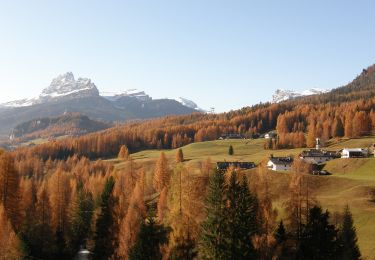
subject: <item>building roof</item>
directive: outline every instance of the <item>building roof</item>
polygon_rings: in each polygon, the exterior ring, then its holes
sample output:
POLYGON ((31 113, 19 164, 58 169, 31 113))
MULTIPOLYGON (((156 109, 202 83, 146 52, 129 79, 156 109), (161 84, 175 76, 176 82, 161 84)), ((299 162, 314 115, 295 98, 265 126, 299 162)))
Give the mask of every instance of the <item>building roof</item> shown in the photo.
POLYGON ((361 152, 366 151, 366 149, 360 148, 345 148, 341 151, 357 152, 361 152))
POLYGON ((291 157, 270 157, 269 160, 273 163, 277 165, 279 165, 292 164, 293 162, 293 158, 291 157))
POLYGON ((226 169, 232 166, 236 168, 247 169, 255 168, 256 166, 254 162, 216 162, 218 170, 219 169, 226 169))
POLYGON ((301 153, 300 156, 301 157, 335 157, 337 156, 337 152, 335 151, 329 151, 314 149, 309 149, 311 150, 306 150, 301 153))
POLYGON ((220 138, 227 139, 244 139, 245 137, 244 135, 236 133, 224 133, 226 134, 222 134, 220 137, 220 138))

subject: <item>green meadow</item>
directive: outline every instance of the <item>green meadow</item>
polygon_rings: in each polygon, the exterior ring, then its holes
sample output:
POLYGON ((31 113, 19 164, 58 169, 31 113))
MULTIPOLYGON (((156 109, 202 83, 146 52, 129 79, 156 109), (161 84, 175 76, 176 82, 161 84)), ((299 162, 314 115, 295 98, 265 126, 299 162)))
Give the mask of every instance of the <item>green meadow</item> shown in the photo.
MULTIPOLYGON (((341 212, 346 204, 349 205, 353 214, 357 231, 359 244, 362 254, 365 259, 375 259, 375 214, 375 158, 366 158, 364 159, 336 159, 327 163, 324 168, 333 174, 330 176, 318 176, 306 175, 313 188, 313 194, 319 202, 322 207, 329 210, 334 221, 334 212, 341 212)), ((272 154, 275 156, 296 156, 304 149, 264 150, 264 139, 256 139, 254 140, 224 140, 210 141, 190 144, 182 148, 185 160, 184 165, 194 172, 199 173, 198 168, 201 162, 209 158, 212 162, 223 161, 251 161, 257 164, 265 160, 272 154), (229 144, 234 147, 234 155, 228 155, 229 144)), ((279 218, 282 218, 284 214, 282 206, 288 195, 288 188, 290 176, 289 172, 268 172, 270 175, 272 191, 274 198, 274 205, 279 211, 279 218)), ((368 138, 354 139, 331 140, 324 149, 331 150, 338 150, 345 148, 368 147, 375 142, 375 137, 366 137, 368 138)), ((161 150, 148 150, 135 153, 131 155, 135 162, 145 168, 145 172, 151 172, 156 161, 160 154, 161 150)), ((167 156, 172 167, 174 163, 177 150, 163 150, 167 156)), ((125 163, 114 159, 116 169, 121 169, 125 163)), ((257 170, 248 170, 250 175, 257 170)))

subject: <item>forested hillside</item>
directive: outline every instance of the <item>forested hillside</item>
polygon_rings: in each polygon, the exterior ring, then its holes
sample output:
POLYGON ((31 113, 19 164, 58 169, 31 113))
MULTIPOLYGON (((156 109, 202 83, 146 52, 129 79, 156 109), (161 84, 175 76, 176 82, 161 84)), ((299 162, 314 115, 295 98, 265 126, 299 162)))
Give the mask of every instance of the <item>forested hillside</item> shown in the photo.
MULTIPOLYGON (((231 168, 226 172, 215 171, 211 160, 202 158, 196 163, 190 164, 182 150, 178 149, 168 156, 162 151, 157 160, 141 160, 146 156, 138 155, 136 162, 126 147, 122 145, 117 158, 106 161, 91 161, 86 158, 70 157, 66 160, 23 160, 14 162, 10 155, 3 152, 0 158, 0 180, 1 200, 0 213, 2 246, 0 254, 8 259, 34 258, 43 259, 72 259, 82 247, 89 249, 94 259, 293 259, 315 259, 322 256, 326 259, 340 258, 350 253, 357 260, 361 254, 357 244, 357 237, 350 208, 341 207, 338 212, 324 211, 317 199, 317 190, 324 190, 325 180, 304 174, 302 162, 295 163, 291 174, 270 173, 262 163, 256 170, 241 171, 231 168)), ((238 152, 235 145, 234 154, 238 152)))
POLYGON ((18 155, 26 154, 38 156, 46 160, 50 157, 63 159, 74 154, 91 158, 110 157, 116 155, 121 145, 125 144, 133 152, 148 149, 175 148, 194 142, 214 140, 226 133, 240 133, 249 138, 276 129, 278 133, 278 138, 265 145, 270 149, 312 146, 315 144, 315 138, 320 137, 323 143, 331 137, 358 137, 372 134, 375 130, 375 65, 365 70, 352 82, 346 86, 338 88, 329 93, 315 96, 311 96, 275 104, 260 104, 221 114, 195 114, 180 116, 173 116, 122 125, 99 133, 92 134, 77 138, 69 138, 64 140, 46 144, 30 149, 16 151, 18 155))
POLYGON ((106 129, 112 126, 112 124, 104 122, 93 120, 84 115, 77 113, 65 113, 58 117, 54 117, 40 118, 25 122, 16 126, 13 130, 11 136, 13 142, 17 141, 18 142, 26 140, 30 140, 40 138, 50 138, 62 136, 66 135, 69 136, 77 136, 106 129))
MULTIPOLYGON (((254 139, 260 134, 276 129, 278 138, 265 143, 264 149, 285 149, 298 147, 313 146, 316 137, 320 137, 323 142, 335 137, 358 137, 372 134, 375 128, 374 68, 370 67, 349 85, 338 89, 333 100, 328 102, 331 93, 273 104, 261 104, 222 114, 204 114, 198 113, 185 116, 172 116, 122 125, 97 133, 45 143, 8 152, 0 151, 0 214, 1 242, 0 255, 10 259, 72 259, 82 246, 92 252, 93 259, 316 259, 342 259, 349 254, 351 259, 359 259, 360 255, 352 214, 349 207, 334 213, 321 208, 315 190, 321 186, 324 191, 324 182, 304 173, 307 166, 300 160, 296 160, 292 167, 291 174, 271 174, 262 162, 257 169, 242 172, 231 168, 226 171, 215 171, 213 163, 208 159, 203 158, 190 164, 178 148, 191 143, 214 140, 226 133, 239 133, 254 139), (167 157, 163 151, 157 160, 148 160, 147 155, 138 155, 137 162, 132 158, 134 152, 152 149, 166 149, 177 148, 175 156, 167 157)), ((237 153, 233 147, 227 156, 233 156, 237 153)))

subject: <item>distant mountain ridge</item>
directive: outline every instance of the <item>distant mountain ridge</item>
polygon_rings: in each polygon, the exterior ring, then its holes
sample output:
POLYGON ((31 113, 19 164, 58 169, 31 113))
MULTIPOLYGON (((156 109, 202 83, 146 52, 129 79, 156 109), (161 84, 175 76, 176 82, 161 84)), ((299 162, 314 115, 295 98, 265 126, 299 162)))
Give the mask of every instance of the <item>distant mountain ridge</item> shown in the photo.
MULTIPOLYGON (((124 97, 135 98, 141 101, 152 101, 151 97, 143 91, 135 89, 130 89, 120 92, 100 92, 94 83, 89 78, 78 78, 76 81, 72 72, 68 72, 53 79, 49 87, 45 88, 39 96, 34 98, 29 98, 7 102, 0 105, 0 107, 16 108, 17 107, 25 107, 43 103, 57 101, 62 99, 77 98, 89 96, 103 97, 110 101, 115 101, 124 97)), ((185 98, 179 97, 180 98, 173 99, 185 106, 200 111, 204 109, 200 109, 196 103, 185 98)))
POLYGON ((17 125, 38 118, 61 116, 65 112, 76 112, 87 116, 95 120, 115 122, 122 122, 128 120, 154 118, 169 115, 177 115, 188 114, 199 111, 197 107, 193 107, 185 104, 196 104, 186 99, 184 104, 176 100, 170 99, 153 99, 144 92, 132 89, 119 93, 100 93, 95 84, 89 78, 81 78, 75 79, 73 73, 69 72, 58 76, 52 80, 51 84, 41 92, 39 96, 34 98, 18 100, 0 104, 0 136, 9 135, 11 130, 17 125))

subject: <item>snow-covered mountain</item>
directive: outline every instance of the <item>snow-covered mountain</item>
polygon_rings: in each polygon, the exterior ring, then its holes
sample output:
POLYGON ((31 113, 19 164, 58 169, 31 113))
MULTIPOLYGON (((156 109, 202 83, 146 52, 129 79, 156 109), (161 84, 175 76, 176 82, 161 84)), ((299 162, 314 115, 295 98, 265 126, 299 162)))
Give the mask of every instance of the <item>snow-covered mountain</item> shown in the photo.
POLYGON ((92 83, 90 79, 84 78, 78 78, 76 81, 72 72, 68 72, 61 75, 52 80, 51 85, 44 89, 38 97, 13 101, 2 104, 2 106, 9 107, 25 107, 57 100, 59 99, 80 97, 91 96, 98 96, 99 92, 94 83, 92 83))
POLYGON ((137 89, 130 89, 120 92, 100 92, 100 95, 105 98, 111 101, 115 101, 123 97, 132 97, 137 99, 141 101, 146 101, 152 99, 152 98, 143 91, 141 91, 137 89))
POLYGON ((312 89, 301 91, 297 91, 281 89, 277 89, 273 95, 272 96, 272 103, 277 103, 291 99, 303 96, 307 96, 312 95, 321 94, 329 92, 329 90, 320 89, 316 88, 312 88, 312 89))
MULTIPOLYGON (((68 72, 60 75, 52 80, 51 84, 47 88, 46 87, 38 97, 13 101, 2 104, 0 104, 0 107, 16 108, 19 107, 26 107, 53 101, 69 98, 73 98, 91 96, 100 96, 112 102, 116 102, 123 98, 133 98, 144 102, 153 100, 150 96, 143 91, 136 89, 130 89, 120 92, 99 92, 94 83, 88 78, 78 78, 76 81, 72 72, 68 72)), ((196 103, 185 98, 180 97, 173 100, 175 100, 184 106, 199 111, 203 111, 196 103)))
POLYGON ((131 89, 118 93, 99 93, 98 89, 90 79, 84 78, 75 79, 73 73, 69 72, 54 78, 49 86, 42 91, 37 97, 24 99, 0 104, 0 135, 9 133, 16 125, 35 119, 40 118, 58 117, 67 112, 79 113, 87 116, 95 120, 110 122, 123 122, 129 120, 134 120, 161 117, 168 115, 176 115, 189 114, 197 111, 198 106, 192 101, 185 99, 154 99, 142 91, 131 89))

